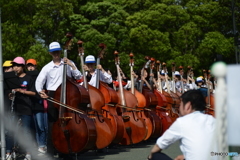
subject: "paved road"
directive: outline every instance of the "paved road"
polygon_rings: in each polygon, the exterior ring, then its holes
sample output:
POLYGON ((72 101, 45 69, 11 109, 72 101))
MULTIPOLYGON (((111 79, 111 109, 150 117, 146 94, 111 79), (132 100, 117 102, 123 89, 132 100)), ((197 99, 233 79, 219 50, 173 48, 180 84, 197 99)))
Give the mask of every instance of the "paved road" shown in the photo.
MULTIPOLYGON (((118 148, 112 148, 108 149, 108 152, 105 148, 104 153, 95 153, 94 151, 90 151, 81 155, 77 156, 80 157, 77 159, 82 160, 126 160, 146 160, 147 157, 151 149, 155 143, 155 139, 154 141, 152 140, 153 141, 144 142, 131 146, 118 146, 118 148)), ((179 143, 177 142, 170 147, 164 151, 162 151, 171 157, 172 158, 174 158, 178 155, 182 153, 181 152, 179 148, 179 143)))
MULTIPOLYGON (((155 140, 150 140, 146 142, 141 142, 141 143, 130 146, 120 146, 120 145, 106 149, 105 149, 100 153, 96 152, 92 150, 85 153, 79 154, 75 158, 74 156, 73 160, 146 160, 146 158, 154 144, 155 144, 155 140)), ((179 149, 179 143, 177 142, 171 146, 167 149, 163 151, 165 153, 171 157, 172 158, 174 158, 182 152, 179 149)), ((32 159, 35 160, 62 160, 60 159, 55 159, 44 157, 39 157, 32 159)), ((17 160, 22 160, 24 159, 24 155, 19 155, 21 156, 18 156, 17 160)), ((65 159, 68 160, 68 159, 69 158, 65 159)))

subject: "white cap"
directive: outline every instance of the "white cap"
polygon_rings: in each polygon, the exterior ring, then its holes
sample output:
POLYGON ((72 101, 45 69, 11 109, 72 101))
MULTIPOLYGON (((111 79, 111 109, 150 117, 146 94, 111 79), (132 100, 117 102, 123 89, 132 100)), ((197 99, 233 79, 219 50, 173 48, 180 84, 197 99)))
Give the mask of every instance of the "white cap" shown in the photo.
POLYGON ((94 56, 90 55, 88 55, 85 59, 85 63, 96 63, 95 58, 94 56))
POLYGON ((49 52, 57 51, 61 51, 61 47, 59 43, 57 42, 52 42, 49 46, 49 52))
POLYGON ((161 75, 165 75, 165 73, 163 69, 160 73, 161 75))
POLYGON ((174 75, 179 75, 181 74, 177 71, 175 71, 174 75))
POLYGON ((200 77, 199 77, 195 80, 198 82, 203 82, 203 79, 200 77))

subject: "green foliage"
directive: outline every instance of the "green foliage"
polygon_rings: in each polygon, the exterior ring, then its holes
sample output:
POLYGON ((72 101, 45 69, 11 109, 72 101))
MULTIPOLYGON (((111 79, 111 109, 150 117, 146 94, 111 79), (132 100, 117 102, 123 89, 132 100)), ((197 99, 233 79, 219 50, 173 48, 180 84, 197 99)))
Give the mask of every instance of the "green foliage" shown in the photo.
MULTIPOLYGON (((227 63, 235 63, 233 30, 231 2, 223 0, 219 1, 211 0, 183 0, 179 1, 171 0, 102 0, 70 0, 66 1, 62 0, 55 1, 41 0, 13 0, 9 1, 5 0, 0 0, 0 4, 2 12, 2 36, 3 60, 10 60, 17 56, 23 56, 25 59, 32 58, 38 59, 39 69, 50 61, 51 57, 48 53, 48 45, 53 41, 59 41, 64 48, 65 39, 64 36, 69 31, 73 33, 75 42, 71 51, 69 58, 75 61, 80 66, 76 42, 81 39, 84 43, 84 47, 85 55, 93 55, 97 57, 100 49, 97 44, 104 42, 107 46, 106 54, 101 61, 103 66, 115 71, 114 56, 114 51, 118 50, 121 61, 120 65, 123 70, 129 73, 129 53, 133 52, 135 61, 135 69, 141 68, 145 62, 144 57, 149 56, 167 63, 168 69, 174 61, 177 67, 181 65, 185 67, 192 66, 198 72, 203 68, 209 68, 216 59, 216 55, 222 55, 227 63)), ((240 2, 235 2, 235 13, 237 29, 239 30, 240 24, 240 2)))

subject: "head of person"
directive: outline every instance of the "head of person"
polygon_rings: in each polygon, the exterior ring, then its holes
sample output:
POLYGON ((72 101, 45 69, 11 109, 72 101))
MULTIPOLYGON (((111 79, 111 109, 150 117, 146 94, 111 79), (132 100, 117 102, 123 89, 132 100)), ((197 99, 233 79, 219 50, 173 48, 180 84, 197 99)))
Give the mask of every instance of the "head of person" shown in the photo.
POLYGON ((86 64, 89 70, 90 71, 94 71, 96 66, 96 61, 94 56, 93 55, 90 55, 86 56, 85 60, 85 64, 86 64))
POLYGON ((197 86, 201 86, 203 83, 203 78, 201 77, 197 77, 196 82, 197 86))
POLYGON ((24 58, 22 57, 18 57, 14 58, 14 60, 10 63, 12 63, 13 71, 17 73, 17 75, 18 75, 24 72, 25 62, 24 58))
POLYGON ((204 111, 206 107, 206 102, 204 97, 201 91, 197 90, 189 90, 181 95, 181 101, 179 109, 180 115, 180 116, 184 116, 191 113, 195 111, 204 111))
POLYGON ((53 58, 59 58, 60 60, 61 56, 60 58, 61 53, 61 49, 62 51, 60 44, 57 42, 52 42, 49 46, 49 54, 52 55, 53 58))
POLYGON ((36 70, 37 66, 37 61, 34 59, 28 59, 26 62, 26 67, 28 71, 32 71, 36 70))
MULTIPOLYGON (((161 79, 165 79, 165 71, 163 69, 160 73, 160 75, 161 79)), ((167 73, 166 72, 166 74, 167 74, 167 73)))
POLYGON ((13 71, 12 64, 11 62, 13 61, 8 60, 4 62, 3 65, 3 72, 12 72, 13 71))
POLYGON ((181 76, 179 71, 175 71, 174 75, 176 80, 181 80, 181 76))

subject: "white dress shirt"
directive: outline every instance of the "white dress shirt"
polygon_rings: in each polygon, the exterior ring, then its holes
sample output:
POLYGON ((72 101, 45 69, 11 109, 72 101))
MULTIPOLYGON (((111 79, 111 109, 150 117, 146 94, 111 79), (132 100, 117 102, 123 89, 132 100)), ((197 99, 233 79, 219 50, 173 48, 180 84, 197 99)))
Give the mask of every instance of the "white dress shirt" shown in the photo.
MULTIPOLYGON (((104 82, 109 84, 112 83, 112 76, 106 72, 102 73, 104 72, 100 71, 100 81, 104 82)), ((96 82, 97 74, 97 70, 95 70, 95 71, 92 75, 91 79, 88 83, 92 86, 96 87, 96 82)), ((87 71, 86 74, 87 76, 87 71)))
MULTIPOLYGON (((55 65, 53 61, 50 62, 43 67, 36 80, 35 85, 37 92, 39 92, 43 90, 43 87, 46 82, 46 89, 50 91, 56 91, 57 88, 61 85, 63 77, 63 71, 64 63, 61 59, 61 61, 59 65, 55 65)), ((82 75, 80 71, 78 69, 74 70, 68 64, 67 67, 67 76, 72 77, 78 80, 79 79, 80 79, 82 75)), ((72 62, 74 66, 76 65, 72 62)))
POLYGON ((177 119, 163 135, 159 138, 158 139, 156 144, 162 149, 166 149, 169 145, 177 141, 178 140, 180 140, 180 148, 186 160, 207 160, 210 155, 211 151, 211 145, 214 133, 215 125, 215 118, 210 115, 204 114, 199 111, 194 112, 186 115, 182 117, 177 118, 177 119))

